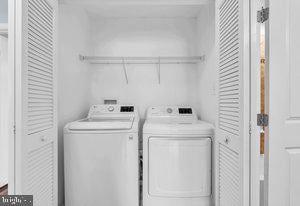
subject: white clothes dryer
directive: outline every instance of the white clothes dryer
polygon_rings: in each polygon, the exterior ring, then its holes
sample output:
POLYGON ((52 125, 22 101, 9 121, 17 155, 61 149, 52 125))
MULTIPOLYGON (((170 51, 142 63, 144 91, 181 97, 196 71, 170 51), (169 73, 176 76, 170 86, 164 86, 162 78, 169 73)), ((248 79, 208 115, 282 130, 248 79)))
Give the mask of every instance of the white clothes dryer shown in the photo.
POLYGON ((138 146, 138 133, 139 115, 134 106, 122 105, 95 105, 91 107, 87 118, 67 124, 64 129, 64 163, 65 185, 65 206, 88 206, 95 205, 118 206, 139 206, 139 169, 138 146))
POLYGON ((211 206, 211 140, 214 130, 211 124, 198 120, 197 115, 194 109, 190 107, 170 106, 163 106, 159 107, 152 107, 148 109, 145 123, 143 129, 143 206, 211 206))

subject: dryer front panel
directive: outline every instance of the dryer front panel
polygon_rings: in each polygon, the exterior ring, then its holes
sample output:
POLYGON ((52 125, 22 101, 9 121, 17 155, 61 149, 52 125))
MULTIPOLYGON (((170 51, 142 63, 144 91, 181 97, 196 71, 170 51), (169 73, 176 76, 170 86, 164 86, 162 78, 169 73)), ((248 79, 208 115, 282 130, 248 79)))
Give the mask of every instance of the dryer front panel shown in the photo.
POLYGON ((150 196, 169 197, 197 197, 210 196, 211 192, 211 139, 209 138, 168 137, 150 137, 148 144, 148 156, 149 160, 148 165, 148 192, 150 196))

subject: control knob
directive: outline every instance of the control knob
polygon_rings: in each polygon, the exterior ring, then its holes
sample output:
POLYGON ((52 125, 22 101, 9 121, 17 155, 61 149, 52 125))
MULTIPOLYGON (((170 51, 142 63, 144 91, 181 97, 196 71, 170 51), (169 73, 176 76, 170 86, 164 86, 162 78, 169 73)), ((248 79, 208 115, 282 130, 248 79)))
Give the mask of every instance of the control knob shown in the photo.
POLYGON ((172 108, 167 108, 167 113, 172 113, 173 112, 172 108))

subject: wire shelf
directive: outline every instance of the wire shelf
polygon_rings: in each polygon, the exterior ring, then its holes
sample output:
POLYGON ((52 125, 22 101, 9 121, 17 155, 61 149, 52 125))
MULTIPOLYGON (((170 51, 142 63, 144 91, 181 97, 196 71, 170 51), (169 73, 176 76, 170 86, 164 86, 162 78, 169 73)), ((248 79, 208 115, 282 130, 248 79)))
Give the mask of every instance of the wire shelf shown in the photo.
POLYGON ((140 56, 136 57, 123 57, 101 56, 87 56, 79 55, 79 60, 87 62, 91 64, 107 64, 105 65, 113 64, 122 65, 127 85, 128 83, 128 78, 127 65, 138 64, 151 64, 156 65, 157 69, 158 82, 160 85, 161 79, 161 65, 172 64, 196 64, 204 60, 205 56, 172 56, 144 57, 140 56))
POLYGON ((92 64, 144 64, 196 64, 204 60, 204 56, 167 56, 147 57, 138 56, 134 57, 130 56, 131 57, 119 57, 99 56, 85 56, 81 55, 79 56, 80 60, 88 62, 92 64))

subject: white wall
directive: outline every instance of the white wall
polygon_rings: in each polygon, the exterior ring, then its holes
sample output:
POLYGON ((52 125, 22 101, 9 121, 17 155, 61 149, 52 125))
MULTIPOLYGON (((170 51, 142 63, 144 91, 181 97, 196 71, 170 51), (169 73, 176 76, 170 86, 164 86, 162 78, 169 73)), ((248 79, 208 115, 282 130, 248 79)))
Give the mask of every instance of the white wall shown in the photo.
MULTIPOLYGON (((179 104, 194 105, 197 101, 197 67, 194 65, 161 65, 161 84, 158 84, 157 69, 156 65, 128 65, 129 84, 127 86, 124 75, 122 65, 94 65, 91 70, 92 76, 90 87, 91 87, 91 103, 102 103, 104 98, 109 97, 115 98, 121 103, 137 104, 143 119, 147 107, 154 105, 164 105, 168 104, 173 105, 179 104)), ((196 24, 196 18, 116 18, 106 19, 95 19, 93 22, 92 41, 94 46, 93 55, 114 56, 176 56, 195 55, 197 50, 196 43, 196 37, 197 33, 196 24)))
POLYGON ((89 105, 89 101, 88 94, 90 81, 89 80, 89 65, 79 61, 79 53, 89 53, 89 39, 90 29, 88 15, 80 8, 61 5, 60 7, 59 22, 59 51, 58 86, 58 109, 59 131, 58 137, 59 155, 59 203, 62 204, 64 192, 63 183, 63 128, 66 123, 85 117, 88 111, 89 105))
POLYGON ((129 104, 135 104, 138 108, 143 119, 146 108, 153 105, 192 105, 198 109, 201 118, 214 123, 216 106, 216 96, 211 92, 216 81, 214 46, 214 14, 208 14, 214 11, 207 7, 203 9, 204 13, 197 18, 105 18, 99 19, 89 18, 84 11, 76 7, 60 5, 60 26, 59 43, 60 47, 59 58, 59 195, 59 202, 62 203, 63 199, 63 139, 62 130, 64 125, 68 122, 85 117, 91 104, 102 104, 104 98, 116 98, 120 103, 129 104), (129 85, 125 80, 122 65, 91 65, 78 60, 78 54, 89 55, 116 56, 167 56, 206 55, 206 60, 198 65, 161 65, 161 83, 158 85, 157 68, 153 65, 128 65, 129 85))
POLYGON ((198 17, 197 23, 198 35, 198 53, 205 54, 206 59, 203 64, 199 64, 198 75, 197 81, 199 90, 197 95, 198 97, 198 106, 197 108, 200 114, 200 118, 211 123, 215 124, 216 119, 217 115, 217 98, 216 94, 217 88, 217 79, 218 81, 217 71, 215 40, 215 21, 214 4, 210 4, 203 7, 198 17))
POLYGON ((8 161, 9 155, 8 157, 9 151, 9 128, 10 112, 9 114, 10 108, 10 101, 8 97, 9 95, 9 85, 10 83, 8 78, 9 74, 8 62, 8 39, 0 35, 0 188, 8 183, 8 161))

